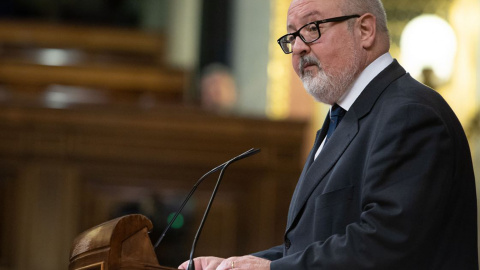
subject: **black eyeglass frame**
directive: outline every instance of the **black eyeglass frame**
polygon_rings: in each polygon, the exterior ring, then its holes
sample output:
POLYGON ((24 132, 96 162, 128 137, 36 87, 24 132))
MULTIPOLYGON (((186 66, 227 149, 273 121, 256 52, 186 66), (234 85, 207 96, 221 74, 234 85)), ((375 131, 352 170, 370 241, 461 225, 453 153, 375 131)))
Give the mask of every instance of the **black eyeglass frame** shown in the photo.
MULTIPOLYGON (((321 33, 319 27, 320 24, 322 24, 330 22, 340 22, 348 20, 353 18, 357 18, 361 17, 360 15, 356 14, 354 15, 343 16, 331 18, 316 21, 306 24, 300 28, 295 32, 284 35, 277 40, 277 44, 278 43, 285 54, 289 54, 293 52, 293 50, 289 52, 284 49, 281 43, 283 39, 284 39, 288 36, 292 36, 293 35, 295 41, 296 37, 300 37, 304 43, 308 44, 316 41, 321 38, 321 33), (300 31, 304 28, 313 24, 315 25, 318 32, 318 38, 315 39, 311 41, 306 41, 304 37, 300 34, 300 31)), ((290 42, 283 42, 284 43, 292 43, 290 42)))

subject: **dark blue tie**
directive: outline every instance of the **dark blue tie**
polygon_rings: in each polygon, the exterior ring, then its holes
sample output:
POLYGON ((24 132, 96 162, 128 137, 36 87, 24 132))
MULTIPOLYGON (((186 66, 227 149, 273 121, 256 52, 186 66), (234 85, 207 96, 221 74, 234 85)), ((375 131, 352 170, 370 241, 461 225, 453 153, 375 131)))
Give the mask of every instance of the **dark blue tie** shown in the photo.
POLYGON ((330 121, 326 137, 325 141, 325 145, 327 143, 329 139, 332 135, 339 123, 342 119, 346 112, 345 110, 338 105, 336 104, 335 103, 331 110, 330 115, 330 121))

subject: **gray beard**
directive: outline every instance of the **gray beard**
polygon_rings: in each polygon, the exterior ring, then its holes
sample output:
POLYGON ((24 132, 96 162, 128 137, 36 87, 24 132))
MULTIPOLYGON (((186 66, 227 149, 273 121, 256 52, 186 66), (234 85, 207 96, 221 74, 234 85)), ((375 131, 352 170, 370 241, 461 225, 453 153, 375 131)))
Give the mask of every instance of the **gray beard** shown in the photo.
POLYGON ((301 79, 306 90, 306 91, 318 101, 323 103, 332 105, 339 100, 351 85, 355 79, 358 69, 358 63, 356 54, 354 54, 353 58, 342 72, 338 74, 328 74, 322 69, 319 61, 312 56, 308 56, 302 57, 300 61, 301 79), (315 77, 310 71, 304 71, 303 67, 305 63, 314 63, 319 69, 315 77))

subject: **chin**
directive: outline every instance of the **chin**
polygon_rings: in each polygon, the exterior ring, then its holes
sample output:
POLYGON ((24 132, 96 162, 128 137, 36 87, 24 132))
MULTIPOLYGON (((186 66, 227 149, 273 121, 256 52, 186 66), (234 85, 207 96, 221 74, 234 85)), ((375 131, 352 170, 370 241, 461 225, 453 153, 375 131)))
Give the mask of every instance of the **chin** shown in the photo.
POLYGON ((311 93, 309 92, 310 95, 318 102, 319 102, 323 103, 327 105, 331 105, 335 104, 336 101, 329 99, 324 96, 321 96, 315 93, 311 93))

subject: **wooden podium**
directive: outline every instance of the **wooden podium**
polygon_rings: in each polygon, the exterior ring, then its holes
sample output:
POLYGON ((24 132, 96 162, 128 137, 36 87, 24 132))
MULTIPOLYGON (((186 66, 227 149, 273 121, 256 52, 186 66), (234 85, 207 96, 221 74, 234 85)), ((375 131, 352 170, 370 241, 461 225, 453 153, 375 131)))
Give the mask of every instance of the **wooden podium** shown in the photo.
POLYGON ((134 270, 147 269, 152 270, 156 269, 171 270, 175 268, 160 266, 147 232, 153 228, 151 221, 143 215, 128 215, 104 223, 94 227, 80 234, 74 241, 70 254, 70 259, 69 270, 134 270))

